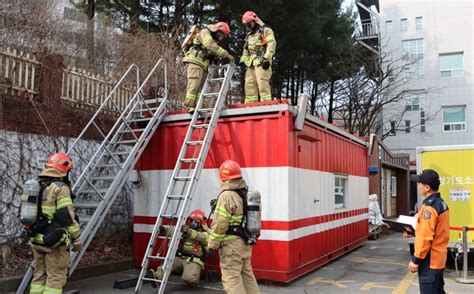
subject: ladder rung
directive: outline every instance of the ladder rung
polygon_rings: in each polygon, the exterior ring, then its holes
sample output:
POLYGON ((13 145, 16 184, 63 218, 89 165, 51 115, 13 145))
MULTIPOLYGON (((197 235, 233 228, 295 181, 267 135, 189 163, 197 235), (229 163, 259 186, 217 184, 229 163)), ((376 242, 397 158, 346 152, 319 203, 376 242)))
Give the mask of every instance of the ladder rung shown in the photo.
POLYGON ((79 209, 94 209, 96 208, 101 204, 97 202, 95 203, 74 203, 74 208, 79 209))
POLYGON ((214 78, 208 79, 211 81, 221 81, 225 79, 225 77, 220 77, 222 78, 214 78))
POLYGON ((146 117, 142 118, 136 118, 129 120, 125 121, 128 123, 141 122, 147 122, 151 120, 153 118, 151 117, 146 117))
POLYGON ((201 95, 205 97, 218 96, 219 94, 219 92, 214 92, 210 93, 205 93, 201 95))
POLYGON ((158 235, 157 239, 158 238, 159 239, 166 240, 170 240, 171 238, 171 236, 162 235, 158 235))
POLYGON ((205 142, 203 141, 189 141, 185 144, 192 145, 201 145, 205 142))
POLYGON ((214 108, 203 108, 201 109, 197 109, 198 112, 211 113, 213 112, 214 108))
POLYGON ((109 143, 112 145, 125 144, 137 143, 136 142, 138 141, 136 140, 123 140, 121 141, 113 142, 109 143))
POLYGON ((128 151, 119 151, 117 152, 112 152, 112 155, 127 155, 131 153, 128 151))
POLYGON ((152 282, 161 283, 164 281, 160 280, 151 278, 143 277, 142 280, 152 282))
POLYGON ((170 219, 176 219, 179 217, 176 215, 162 215, 161 218, 170 219))
POLYGON ((193 125, 193 128, 199 129, 208 128, 209 126, 209 124, 200 124, 198 125, 193 125))
POLYGON ((120 166, 114 163, 115 164, 109 163, 111 164, 99 164, 95 167, 98 168, 103 168, 116 167, 120 167, 120 166))
POLYGON ((193 163, 198 161, 198 158, 184 158, 179 160, 182 162, 185 163, 193 163))
POLYGON ((134 132, 141 132, 145 130, 145 128, 133 129, 131 130, 127 128, 128 129, 118 132, 121 134, 126 134, 134 132))
POLYGON ((189 181, 193 178, 191 177, 183 177, 178 176, 174 177, 175 180, 180 181, 189 181))
POLYGON ((132 111, 132 113, 145 113, 143 112, 149 113, 158 110, 158 107, 150 107, 149 109, 147 108, 142 108, 132 111))
POLYGON ((86 223, 90 222, 90 221, 92 217, 92 215, 87 215, 77 214, 80 223, 86 223))
POLYGON ((149 256, 151 255, 147 256, 149 259, 158 260, 166 260, 166 257, 158 256, 149 256))
MULTIPOLYGON (((97 194, 97 192, 95 190, 91 189, 84 189, 86 190, 79 191, 78 194, 97 194)), ((107 189, 98 189, 98 192, 101 193, 105 193, 109 190, 107 189)))
POLYGON ((90 177, 89 180, 105 180, 109 181, 112 180, 112 181, 117 177, 113 176, 98 176, 96 177, 90 177))
POLYGON ((173 200, 181 200, 186 198, 185 196, 181 195, 168 195, 167 198, 173 200))

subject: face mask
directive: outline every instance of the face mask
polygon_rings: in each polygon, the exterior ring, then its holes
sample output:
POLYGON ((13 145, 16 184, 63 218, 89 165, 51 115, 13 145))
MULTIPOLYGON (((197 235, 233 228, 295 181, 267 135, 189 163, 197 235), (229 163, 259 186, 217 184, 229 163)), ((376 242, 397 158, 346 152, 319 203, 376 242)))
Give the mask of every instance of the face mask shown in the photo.
POLYGON ((256 27, 256 23, 254 22, 249 22, 251 23, 246 23, 245 26, 248 31, 253 31, 256 27))
POLYGON ((191 225, 190 223, 190 228, 194 230, 196 230, 200 229, 201 225, 200 222, 196 221, 197 220, 192 220, 191 225))

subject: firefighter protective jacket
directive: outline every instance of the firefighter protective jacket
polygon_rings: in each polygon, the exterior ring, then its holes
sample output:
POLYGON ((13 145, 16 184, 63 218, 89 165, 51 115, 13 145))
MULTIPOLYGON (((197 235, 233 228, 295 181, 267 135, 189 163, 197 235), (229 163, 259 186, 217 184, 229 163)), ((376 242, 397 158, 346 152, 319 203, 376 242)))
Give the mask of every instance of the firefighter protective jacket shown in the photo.
POLYGON ((424 263, 426 258, 430 259, 425 261, 428 262, 431 269, 443 269, 445 266, 447 255, 447 250, 449 238, 449 212, 448 207, 441 197, 440 193, 435 193, 424 199, 422 207, 417 217, 417 222, 415 234, 415 252, 412 261, 416 264, 424 263))
POLYGON ((247 187, 245 180, 242 177, 221 183, 221 187, 224 191, 219 195, 215 209, 212 218, 212 224, 209 245, 209 249, 217 249, 227 242, 235 240, 239 236, 233 235, 225 235, 230 225, 241 225, 244 212, 244 206, 243 201, 239 194, 232 190, 238 190, 247 187))
POLYGON ((183 62, 188 63, 192 63, 196 64, 200 66, 205 70, 207 70, 209 63, 209 54, 215 55, 218 59, 228 55, 228 52, 217 44, 213 38, 209 29, 207 28, 202 28, 193 39, 193 44, 189 50, 185 54, 183 62))
MULTIPOLYGON (((209 233, 206 231, 200 231, 194 230, 189 228, 187 233, 183 239, 182 247, 181 245, 180 249, 183 254, 182 258, 186 259, 186 260, 194 262, 198 264, 202 267, 204 267, 204 254, 207 250, 207 246, 209 238, 209 233), (192 258, 196 256, 198 258, 192 258)), ((171 237, 173 233, 174 227, 169 227, 166 231, 166 236, 171 237)))
POLYGON ((246 44, 244 47, 243 53, 241 57, 240 62, 246 64, 246 66, 256 66, 260 65, 263 61, 265 59, 271 62, 276 50, 276 42, 273 30, 266 26, 264 26, 247 35, 246 44))

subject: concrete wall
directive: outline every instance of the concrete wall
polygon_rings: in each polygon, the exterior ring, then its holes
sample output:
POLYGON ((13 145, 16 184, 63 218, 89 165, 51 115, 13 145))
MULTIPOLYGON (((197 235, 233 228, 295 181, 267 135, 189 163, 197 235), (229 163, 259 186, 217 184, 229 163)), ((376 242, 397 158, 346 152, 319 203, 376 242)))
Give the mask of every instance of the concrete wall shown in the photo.
MULTIPOLYGON (((473 71, 473 23, 474 1, 427 0, 421 1, 399 0, 380 0, 381 17, 382 51, 392 54, 394 60, 402 57, 402 41, 422 38, 424 47, 424 79, 420 80, 416 79, 410 81, 406 87, 413 89, 426 90, 431 93, 426 94, 426 113, 434 118, 426 122, 426 133, 421 133, 420 127, 416 127, 408 134, 402 131, 397 132, 396 136, 387 138, 385 142, 394 152, 409 152, 413 161, 415 157, 415 150, 416 146, 465 144, 474 142, 474 116, 470 115, 473 111, 474 102, 473 93, 474 78, 473 71), (459 106, 460 104, 466 106, 466 131, 458 132, 443 132, 441 106, 459 106), (441 78, 439 59, 439 54, 463 52, 464 56, 464 77, 441 78), (408 19, 408 31, 400 32, 400 21, 403 17, 408 19), (423 17, 422 30, 415 30, 415 17, 423 17), (387 33, 385 24, 387 20, 391 20, 393 25, 393 32, 387 33)), ((404 102, 384 109, 385 122, 384 127, 387 131, 390 127, 390 118, 393 113, 400 113, 404 108, 404 102)), ((409 111, 404 119, 411 120, 412 125, 420 124, 420 111, 409 111)))

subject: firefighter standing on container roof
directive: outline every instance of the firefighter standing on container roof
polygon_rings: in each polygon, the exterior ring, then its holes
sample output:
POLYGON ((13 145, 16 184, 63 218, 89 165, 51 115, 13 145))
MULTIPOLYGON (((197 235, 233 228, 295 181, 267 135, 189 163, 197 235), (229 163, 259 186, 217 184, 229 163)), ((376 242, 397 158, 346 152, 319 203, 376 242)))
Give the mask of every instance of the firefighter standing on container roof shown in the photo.
POLYGON ((242 18, 242 22, 248 31, 244 48, 240 61, 246 65, 245 84, 245 103, 257 102, 259 96, 261 101, 267 101, 272 99, 271 94, 270 80, 272 73, 271 63, 276 50, 276 42, 273 31, 270 27, 266 26, 260 18, 252 11, 246 11, 242 18))
POLYGON ((252 250, 250 245, 245 242, 243 238, 232 233, 231 227, 237 228, 241 226, 244 215, 244 202, 238 191, 243 189, 247 190, 247 185, 242 176, 241 169, 237 162, 230 160, 226 160, 220 167, 219 174, 222 181, 221 185, 222 191, 218 198, 213 217, 212 228, 208 245, 209 249, 209 255, 213 255, 217 249, 220 249, 220 267, 222 275, 222 281, 226 293, 235 294, 239 294, 246 293, 251 294, 260 293, 252 268, 251 261, 252 250))
POLYGON ((39 218, 37 224, 38 229, 33 235, 31 239, 31 245, 34 257, 34 273, 30 289, 30 293, 61 293, 67 281, 68 270, 70 258, 69 250, 71 245, 74 252, 81 249, 80 230, 74 211, 69 184, 69 172, 73 167, 72 160, 65 153, 56 153, 49 158, 44 169, 39 176, 39 180, 44 188, 41 196, 41 208, 39 218))
MULTIPOLYGON (((172 266, 172 273, 180 274, 184 282, 191 286, 195 286, 199 283, 201 272, 204 267, 208 241, 209 237, 208 228, 205 219, 205 213, 201 210, 198 209, 191 212, 188 218, 190 222, 189 226, 185 225, 183 227, 183 244, 178 250, 172 266)), ((173 233, 174 227, 170 227, 166 228, 162 226, 160 228, 160 234, 171 237, 173 233)), ((163 270, 161 267, 155 270, 150 270, 154 277, 160 281, 163 277, 163 270)), ((151 286, 157 287, 156 283, 151 286)))
POLYGON ((423 294, 445 293, 443 273, 447 257, 447 250, 449 238, 449 209, 438 191, 440 184, 438 172, 428 169, 415 177, 418 184, 418 191, 424 197, 422 207, 417 216, 417 221, 415 235, 415 250, 413 258, 408 267, 411 272, 418 272, 420 292, 423 294))
POLYGON ((204 28, 198 30, 192 38, 190 47, 186 49, 185 56, 183 61, 187 66, 187 81, 185 105, 190 113, 192 113, 196 104, 196 100, 201 89, 206 75, 207 69, 210 63, 211 59, 216 58, 233 63, 235 58, 215 42, 222 40, 224 36, 228 36, 230 33, 230 28, 228 24, 224 22, 219 22, 215 24, 211 24, 204 28))

